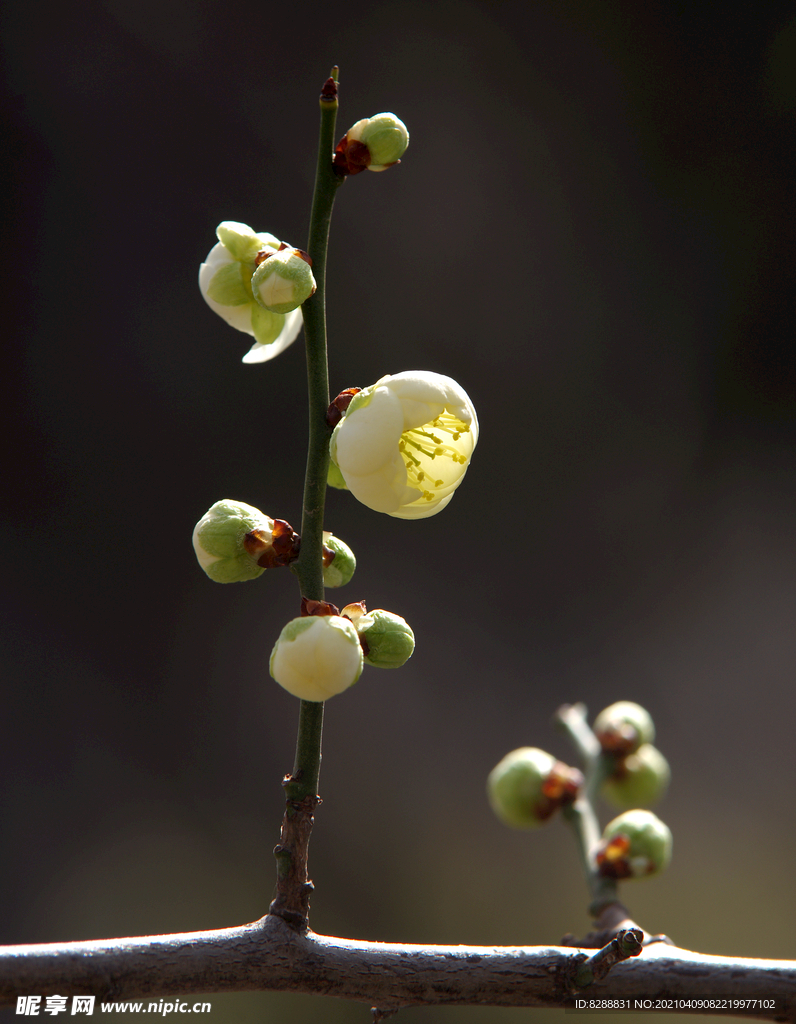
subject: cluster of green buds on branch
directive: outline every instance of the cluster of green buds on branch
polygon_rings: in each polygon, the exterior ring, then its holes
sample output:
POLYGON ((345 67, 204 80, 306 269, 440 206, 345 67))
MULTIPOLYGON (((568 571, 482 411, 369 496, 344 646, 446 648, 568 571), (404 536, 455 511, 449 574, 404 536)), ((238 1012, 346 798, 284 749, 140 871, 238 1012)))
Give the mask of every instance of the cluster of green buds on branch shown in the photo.
POLYGON ((667 760, 652 744, 656 733, 649 713, 634 702, 620 701, 603 710, 589 730, 583 705, 566 706, 559 710, 556 721, 570 736, 583 760, 583 772, 565 765, 544 751, 526 746, 508 753, 490 773, 487 784, 488 797, 497 817, 510 826, 529 829, 544 825, 559 809, 576 834, 593 897, 603 906, 615 880, 648 877, 664 871, 671 859, 672 839, 670 830, 656 815, 642 807, 655 803, 664 795, 670 776, 667 760), (609 801, 629 809, 608 823, 600 835, 593 801, 599 791, 609 801))

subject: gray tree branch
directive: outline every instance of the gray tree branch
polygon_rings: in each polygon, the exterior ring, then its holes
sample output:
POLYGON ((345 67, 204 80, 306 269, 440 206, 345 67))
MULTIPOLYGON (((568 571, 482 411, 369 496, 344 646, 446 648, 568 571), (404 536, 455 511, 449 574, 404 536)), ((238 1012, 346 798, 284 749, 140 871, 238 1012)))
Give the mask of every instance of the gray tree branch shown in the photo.
MULTIPOLYGON (((313 934, 299 935, 280 918, 270 914, 254 924, 224 930, 85 942, 0 947, 0 1005, 13 1004, 18 995, 94 995, 103 1000, 133 1000, 181 994, 245 991, 279 991, 325 995, 366 1003, 386 1014, 401 1007, 416 1005, 483 1005, 563 1008, 578 998, 705 1000, 713 998, 756 1001, 754 1005, 729 1007, 738 1016, 787 1021, 796 1021, 796 962, 707 956, 657 942, 644 948, 640 956, 616 964, 604 979, 579 990, 573 980, 588 953, 572 947, 500 947, 403 945, 365 942, 313 934)), ((693 1008, 674 1006, 674 1012, 696 1012, 693 1008)))

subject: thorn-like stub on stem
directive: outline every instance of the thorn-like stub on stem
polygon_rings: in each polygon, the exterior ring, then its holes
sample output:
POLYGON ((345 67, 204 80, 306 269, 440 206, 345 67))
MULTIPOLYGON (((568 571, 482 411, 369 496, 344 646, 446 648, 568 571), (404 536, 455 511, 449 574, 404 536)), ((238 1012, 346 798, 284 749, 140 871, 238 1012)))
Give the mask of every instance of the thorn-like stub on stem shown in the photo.
MULTIPOLYGON (((338 99, 338 84, 334 77, 330 76, 323 85, 320 96, 320 100, 321 104, 326 105, 336 104, 338 99)), ((336 67, 333 71, 337 71, 336 67)))

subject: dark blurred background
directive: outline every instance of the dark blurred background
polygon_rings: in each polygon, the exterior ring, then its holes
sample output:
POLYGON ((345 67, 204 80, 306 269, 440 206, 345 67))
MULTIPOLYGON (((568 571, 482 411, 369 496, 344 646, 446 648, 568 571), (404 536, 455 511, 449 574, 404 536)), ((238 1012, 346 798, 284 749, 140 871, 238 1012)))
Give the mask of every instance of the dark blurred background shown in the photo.
MULTIPOLYGON (((1 942, 39 942, 225 927, 262 916, 272 895, 284 771, 291 769, 298 704, 268 678, 267 657, 283 623, 299 612, 293 575, 275 572, 247 585, 215 586, 198 569, 189 541, 194 523, 219 497, 239 498, 299 526, 306 420, 302 344, 260 367, 239 362, 250 345, 204 306, 195 279, 221 219, 240 220, 304 246, 314 174, 318 92, 333 62, 341 65, 340 135, 358 118, 393 109, 408 125, 412 143, 399 169, 348 180, 337 197, 328 271, 332 393, 403 369, 428 368, 457 378, 474 400, 483 431, 469 475, 447 510, 426 522, 389 519, 330 492, 326 523, 357 551, 358 575, 331 600, 363 600, 406 616, 417 633, 417 653, 402 672, 367 670, 356 687, 327 705, 320 808, 311 847, 315 930, 377 941, 546 945, 588 929, 587 899, 572 841, 559 821, 538 834, 515 834, 494 821, 483 793, 487 772, 512 747, 537 744, 570 761, 571 751, 549 722, 559 703, 583 700, 593 713, 617 699, 635 699, 651 710, 675 777, 659 813, 674 831, 674 864, 660 880, 625 885, 624 898, 643 925, 700 952, 796 958, 793 801, 796 364, 793 266, 796 81, 796 17, 791 3, 473 2, 308 3, 97 0, 39 5, 10 0, 2 9, 6 175, 2 549, 1 942)), ((213 1021, 365 1021, 367 1008, 314 998, 264 995, 213 997, 213 1021)), ((528 1019, 528 1010, 403 1010, 406 1021, 463 1023, 528 1019)))

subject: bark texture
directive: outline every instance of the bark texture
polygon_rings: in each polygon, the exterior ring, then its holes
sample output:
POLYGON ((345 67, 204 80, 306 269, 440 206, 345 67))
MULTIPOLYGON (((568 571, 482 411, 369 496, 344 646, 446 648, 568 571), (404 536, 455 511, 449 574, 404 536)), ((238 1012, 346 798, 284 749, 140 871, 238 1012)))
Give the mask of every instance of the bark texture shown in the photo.
MULTIPOLYGON (((0 947, 0 1004, 13 1004, 18 995, 93 994, 102 1000, 144 999, 178 994, 241 991, 287 991, 333 996, 370 1004, 383 1015, 406 1005, 478 1005, 544 1007, 571 1007, 575 998, 705 999, 718 997, 774 1001, 774 1007, 749 1006, 735 1012, 741 1016, 787 1021, 796 1021, 796 962, 726 958, 693 953, 661 942, 646 946, 640 956, 616 964, 605 978, 580 990, 574 983, 579 967, 592 952, 570 947, 495 947, 402 945, 364 942, 297 932, 280 917, 271 914, 253 924, 216 931, 62 944, 0 947)), ((696 1012, 675 1006, 674 1012, 696 1012)))

